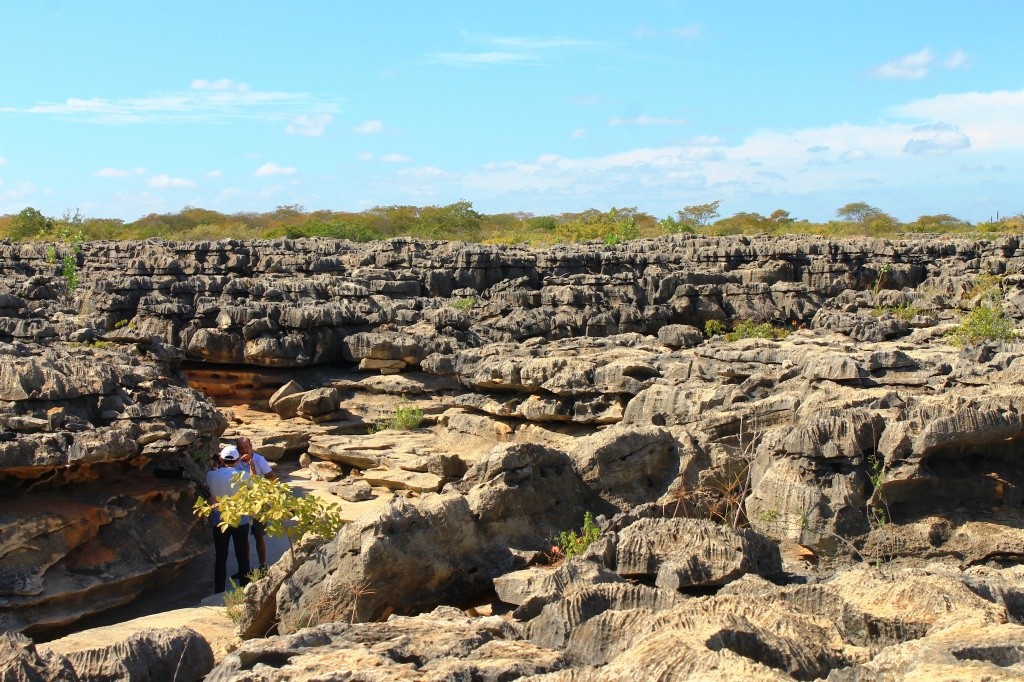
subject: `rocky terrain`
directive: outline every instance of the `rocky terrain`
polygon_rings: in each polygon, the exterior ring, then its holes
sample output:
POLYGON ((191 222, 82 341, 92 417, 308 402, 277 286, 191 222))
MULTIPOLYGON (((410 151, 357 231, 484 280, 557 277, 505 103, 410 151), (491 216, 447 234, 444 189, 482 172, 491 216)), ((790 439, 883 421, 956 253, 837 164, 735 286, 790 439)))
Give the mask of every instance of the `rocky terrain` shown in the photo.
MULTIPOLYGON (((1024 316, 1024 249, 1016 236, 995 241, 706 238, 685 235, 613 246, 581 245, 543 249, 400 240, 370 244, 334 241, 90 243, 79 254, 80 287, 71 292, 43 244, 0 244, 0 627, 35 637, 132 598, 170 578, 209 543, 190 511, 217 438, 245 432, 269 459, 299 460, 342 499, 371 507, 332 539, 308 539, 246 590, 236 632, 247 641, 218 664, 208 680, 554 679, 1024 679, 1024 494, 1024 341, 985 341, 955 346, 948 335, 968 309, 996 305, 1020 328, 1024 316), (602 534, 581 556, 566 560, 552 549, 561 531, 579 529, 586 511, 596 516, 602 534), (795 331, 784 338, 706 338, 706 324, 769 323, 795 331), (375 430, 399 408, 423 411, 416 431, 375 430)), ((85 664, 13 636, 4 640, 0 661, 13 670, 91 680, 85 664)), ((197 650, 190 639, 157 634, 143 640, 163 660, 197 650)), ((108 650, 100 660, 132 659, 108 650)))

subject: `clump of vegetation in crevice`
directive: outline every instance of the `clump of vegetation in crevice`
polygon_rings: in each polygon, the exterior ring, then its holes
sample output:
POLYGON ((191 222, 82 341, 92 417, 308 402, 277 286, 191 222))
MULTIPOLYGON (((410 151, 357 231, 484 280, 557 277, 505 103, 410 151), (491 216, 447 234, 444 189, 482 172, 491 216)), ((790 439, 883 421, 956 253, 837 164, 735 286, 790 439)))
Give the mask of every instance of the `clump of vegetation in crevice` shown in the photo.
POLYGON ((790 335, 791 330, 784 327, 778 327, 766 322, 762 323, 757 323, 747 320, 735 324, 731 332, 725 334, 725 339, 730 342, 750 338, 773 339, 780 339, 785 338, 790 335))
POLYGON ((971 300, 978 299, 978 303, 963 315, 959 325, 947 334, 947 340, 955 346, 969 346, 991 341, 1011 341, 1019 338, 1014 322, 1006 313, 1003 306, 1004 286, 1003 278, 993 274, 984 274, 979 276, 975 286, 969 294, 971 300))

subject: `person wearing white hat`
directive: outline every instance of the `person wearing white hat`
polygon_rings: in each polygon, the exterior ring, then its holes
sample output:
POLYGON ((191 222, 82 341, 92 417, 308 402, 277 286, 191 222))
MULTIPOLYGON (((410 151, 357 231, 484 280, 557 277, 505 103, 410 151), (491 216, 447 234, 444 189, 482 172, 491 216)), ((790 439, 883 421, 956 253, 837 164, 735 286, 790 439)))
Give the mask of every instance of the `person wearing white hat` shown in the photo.
POLYGON ((222 532, 219 527, 220 515, 217 504, 220 499, 231 495, 239 490, 240 484, 232 480, 236 473, 241 473, 242 477, 247 480, 249 476, 247 471, 236 471, 235 466, 241 457, 235 446, 225 446, 218 455, 217 467, 207 473, 207 485, 210 491, 214 508, 212 517, 215 551, 215 568, 214 573, 215 593, 224 592, 226 588, 228 545, 233 544, 238 570, 237 576, 240 584, 245 584, 250 569, 248 540, 250 520, 248 516, 243 516, 240 523, 222 532))
MULTIPOLYGON (((240 456, 235 466, 237 470, 248 471, 251 477, 262 476, 274 482, 278 478, 268 461, 261 454, 255 453, 249 437, 241 436, 236 439, 236 446, 240 456)), ((259 564, 259 572, 264 573, 267 568, 267 551, 264 526, 258 519, 252 518, 251 531, 255 541, 256 551, 259 564)))

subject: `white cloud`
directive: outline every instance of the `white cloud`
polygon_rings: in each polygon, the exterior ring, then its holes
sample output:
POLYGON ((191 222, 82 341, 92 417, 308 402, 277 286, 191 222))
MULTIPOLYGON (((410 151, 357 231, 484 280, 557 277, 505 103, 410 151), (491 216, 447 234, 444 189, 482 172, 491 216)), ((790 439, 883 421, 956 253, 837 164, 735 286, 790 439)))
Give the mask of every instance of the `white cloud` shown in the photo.
POLYGON ((602 44, 596 41, 564 37, 499 36, 475 34, 462 32, 463 42, 480 45, 484 49, 476 50, 439 52, 428 54, 427 58, 433 62, 453 66, 465 67, 487 65, 535 65, 544 63, 552 51, 585 47, 593 47, 602 44))
POLYGON ((674 28, 669 30, 670 34, 677 37, 688 38, 694 38, 700 35, 703 29, 700 23, 695 23, 690 25, 674 28))
POLYGON ((5 157, 0 156, 0 165, 4 165, 7 161, 5 157))
POLYGON ((371 161, 374 157, 372 153, 366 152, 361 152, 356 155, 356 160, 367 161, 371 161))
POLYGON ((405 169, 398 171, 398 175, 406 177, 421 178, 430 178, 453 177, 446 173, 442 169, 432 166, 426 166, 424 167, 405 169))
POLYGON ((611 126, 632 125, 668 125, 675 126, 688 124, 685 119, 677 118, 654 117, 644 114, 634 117, 625 119, 616 117, 609 120, 608 124, 611 126))
POLYGON ((308 115, 304 114, 294 117, 288 124, 285 129, 286 134, 290 134, 314 137, 322 135, 327 125, 333 118, 330 114, 326 114, 308 115))
MULTIPOLYGON (((703 29, 702 25, 698 23, 694 24, 664 29, 663 34, 673 37, 690 39, 699 36, 703 29)), ((642 39, 649 39, 654 38, 663 32, 645 25, 642 25, 633 31, 633 36, 642 39)))
POLYGON ((191 88, 195 90, 211 90, 222 91, 227 90, 232 91, 245 92, 249 90, 249 85, 245 83, 236 83, 228 79, 221 79, 213 81, 202 79, 194 79, 191 84, 191 88))
POLYGON ((963 51, 958 49, 951 54, 944 62, 945 67, 951 69, 958 69, 967 67, 969 64, 969 56, 963 51))
POLYGON ((267 177, 285 175, 291 175, 297 172, 297 168, 281 166, 271 162, 267 162, 255 170, 253 174, 256 177, 267 177))
POLYGON ((536 50, 559 48, 592 46, 600 43, 589 40, 564 37, 541 38, 522 36, 479 36, 479 41, 505 47, 536 50))
POLYGON ((274 121, 289 120, 302 115, 318 116, 340 112, 340 100, 332 97, 320 97, 307 93, 294 93, 275 91, 254 91, 244 84, 236 84, 230 81, 208 81, 200 79, 193 82, 189 90, 177 92, 160 92, 142 97, 113 99, 68 97, 65 101, 56 103, 40 103, 22 111, 29 114, 48 116, 88 123, 107 124, 124 124, 154 122, 221 122, 243 119, 274 121))
POLYGON ((0 192, 0 199, 9 200, 18 200, 33 195, 36 191, 36 185, 28 181, 16 183, 9 188, 0 192))
POLYGON ((944 122, 953 126, 950 130, 958 130, 969 138, 972 151, 1001 151, 1024 150, 1024 126, 1019 125, 1024 118, 1024 89, 1015 91, 972 92, 941 95, 932 98, 914 101, 891 109, 895 115, 932 122, 944 122))
POLYGON ((98 177, 109 178, 116 178, 127 177, 131 175, 131 171, 115 168, 102 168, 94 174, 98 177))
POLYGON ((487 51, 485 52, 465 53, 445 52, 435 53, 428 55, 431 60, 437 63, 454 66, 472 66, 502 64, 534 64, 539 62, 536 57, 527 53, 503 51, 487 51))
POLYGON ((880 78, 890 78, 916 80, 926 76, 935 59, 934 53, 926 47, 919 51, 889 62, 872 70, 871 74, 880 78))
POLYGON ((582 128, 577 128, 570 133, 570 137, 574 139, 584 138, 586 135, 586 129, 582 128))
POLYGON ((409 162, 411 159, 407 156, 402 154, 395 153, 389 154, 381 156, 381 161, 392 163, 400 163, 409 162))
POLYGON ((223 171, 214 169, 206 173, 205 177, 210 178, 218 178, 223 176, 223 171))
POLYGON ((874 158, 872 154, 862 149, 851 149, 840 154, 839 159, 846 162, 861 161, 868 160, 874 158))
POLYGON ((378 120, 368 120, 363 123, 353 128, 353 131, 362 134, 372 134, 382 132, 384 129, 383 123, 378 120))
POLYGON ((180 178, 174 178, 165 174, 161 174, 151 177, 146 183, 148 186, 156 188, 187 188, 194 187, 198 184, 193 181, 180 178))
POLYGON ((970 148, 970 139, 964 133, 957 131, 941 131, 928 138, 914 138, 908 141, 902 151, 911 154, 924 154, 945 153, 970 148))

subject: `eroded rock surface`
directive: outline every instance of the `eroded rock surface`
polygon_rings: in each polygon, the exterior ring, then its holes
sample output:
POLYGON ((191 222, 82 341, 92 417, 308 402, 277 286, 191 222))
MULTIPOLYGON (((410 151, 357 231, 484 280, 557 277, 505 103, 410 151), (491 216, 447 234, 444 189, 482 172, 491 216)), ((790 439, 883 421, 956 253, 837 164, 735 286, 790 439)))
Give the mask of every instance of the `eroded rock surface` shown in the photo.
POLYGON ((0 617, 7 628, 30 631, 75 618, 87 596, 103 604, 125 599, 188 559, 198 533, 187 512, 204 459, 226 423, 205 399, 184 386, 181 361, 212 401, 251 403, 267 417, 234 423, 226 436, 247 434, 274 459, 299 457, 340 492, 391 501, 328 540, 308 546, 246 589, 242 631, 252 638, 278 627, 284 636, 250 642, 214 673, 214 679, 310 679, 326 670, 355 679, 811 679, 956 678, 956 671, 994 679, 1018 677, 1022 582, 1024 342, 1002 341, 957 348, 946 338, 967 309, 997 300, 1011 323, 1024 321, 1024 253, 1018 236, 991 241, 679 237, 613 246, 585 245, 541 249, 396 240, 364 245, 324 240, 256 242, 88 244, 81 255, 83 289, 69 297, 42 244, 0 244, 0 480, 11 494, 0 509, 0 617), (553 570, 560 531, 578 528, 586 510, 596 515, 603 534, 583 555, 553 570), (783 339, 702 338, 706 321, 774 323, 798 330, 783 339), (388 424, 398 405, 420 413, 416 431, 366 430, 388 424), (489 609, 509 610, 512 619, 469 618, 445 606, 479 607, 497 589, 489 609), (130 551, 111 547, 110 536, 139 538, 130 551))

